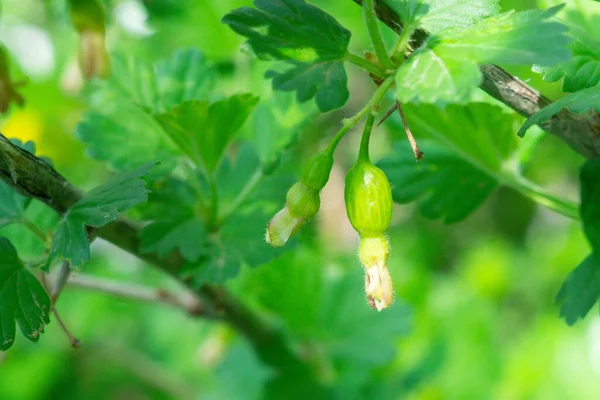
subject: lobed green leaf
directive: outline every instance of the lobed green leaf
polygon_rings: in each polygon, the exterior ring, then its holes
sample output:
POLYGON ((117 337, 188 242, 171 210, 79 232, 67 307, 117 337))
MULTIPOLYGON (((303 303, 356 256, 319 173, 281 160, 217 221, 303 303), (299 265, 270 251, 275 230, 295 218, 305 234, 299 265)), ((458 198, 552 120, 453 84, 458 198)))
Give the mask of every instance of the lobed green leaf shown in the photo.
POLYGON ((84 115, 83 120, 76 129, 76 135, 86 144, 88 152, 94 158, 108 162, 117 170, 130 170, 150 162, 161 162, 161 168, 168 169, 172 164, 175 157, 183 153, 152 117, 152 113, 166 113, 176 105, 188 100, 205 101, 211 92, 214 84, 215 70, 198 50, 184 50, 176 52, 171 58, 151 64, 133 57, 115 57, 112 67, 112 74, 108 80, 94 81, 89 96, 92 109, 84 115))
POLYGON ((564 77, 562 88, 563 92, 574 92, 591 87, 596 86, 600 80, 600 42, 590 36, 583 30, 573 26, 569 26, 569 35, 573 40, 571 47, 573 57, 567 61, 556 66, 548 67, 538 64, 534 65, 533 71, 542 73, 545 81, 555 82, 564 77))
POLYGON ((444 29, 452 27, 465 29, 482 19, 492 16, 498 13, 500 9, 498 4, 498 0, 387 0, 386 3, 397 12, 403 22, 404 26, 411 26, 413 29, 420 28, 424 29, 431 34, 435 34, 444 29))
POLYGON ((87 196, 76 203, 67 213, 59 223, 54 234, 50 256, 50 260, 68 260, 73 268, 80 268, 90 257, 89 243, 86 226, 101 227, 116 219, 119 213, 147 200, 148 193, 144 181, 140 178, 147 173, 155 164, 150 164, 133 171, 118 175, 102 185, 89 192, 87 196))
POLYGON ((557 7, 547 10, 534 10, 522 12, 511 12, 484 19, 466 29, 452 28, 446 29, 431 37, 424 48, 417 50, 398 70, 396 76, 396 97, 401 102, 433 103, 464 102, 471 90, 481 82, 481 75, 478 64, 499 63, 518 65, 540 63, 550 65, 563 61, 569 57, 569 38, 565 35, 566 27, 549 19, 558 11, 557 7))
POLYGON ((418 140, 426 157, 417 163, 412 152, 406 141, 402 125, 396 116, 391 118, 391 123, 395 125, 400 133, 400 139, 394 146, 394 154, 384 159, 378 163, 390 180, 394 201, 400 203, 418 202, 421 213, 428 219, 442 219, 447 223, 453 223, 466 217, 477 209, 489 196, 498 185, 508 180, 513 171, 509 171, 503 166, 514 157, 517 150, 517 139, 514 133, 517 120, 514 115, 505 113, 501 108, 487 103, 472 103, 466 106, 450 105, 443 110, 433 105, 403 105, 408 123, 418 140))
POLYGON ((284 60, 292 65, 286 72, 269 71, 266 76, 273 79, 274 90, 295 91, 299 102, 305 102, 314 97, 321 112, 325 112, 342 106, 348 100, 347 77, 342 61, 347 51, 351 33, 340 25, 333 17, 316 7, 308 4, 303 0, 255 0, 255 8, 244 7, 227 14, 222 20, 236 32, 248 38, 247 43, 261 60, 284 60))
POLYGON ((589 159, 580 170, 581 200, 580 213, 584 232, 594 251, 570 273, 562 285, 556 297, 556 301, 560 304, 560 314, 569 325, 573 325, 579 318, 583 319, 600 297, 600 263, 597 255, 600 250, 600 209, 598 205, 600 201, 600 159, 589 159))
POLYGON ((167 113, 154 116, 158 122, 169 136, 179 147, 184 152, 199 165, 203 165, 211 173, 215 170, 227 146, 245 122, 258 102, 258 97, 248 94, 240 94, 211 104, 207 102, 193 101, 184 102, 167 113))
POLYGON ((421 146, 427 150, 426 157, 417 163, 407 142, 398 142, 395 146, 395 154, 379 162, 378 166, 386 173, 392 187, 392 193, 394 201, 403 204, 418 201, 421 213, 428 219, 443 219, 445 223, 452 223, 461 220, 469 215, 481 205, 498 185, 498 180, 476 168, 452 152, 443 147, 430 142, 421 142, 421 146))
POLYGON ((49 296, 34 275, 25 268, 15 249, 8 239, 0 236, 0 350, 5 351, 13 345, 16 333, 15 321, 19 326, 24 337, 33 342, 38 342, 40 334, 44 332, 44 325, 50 322, 49 316, 51 304, 49 296))
POLYGON ((593 252, 585 259, 571 272, 563 283, 556 297, 556 301, 560 306, 560 316, 564 318, 568 325, 572 325, 576 323, 578 319, 583 319, 598 300, 600 296, 600 263, 593 252))

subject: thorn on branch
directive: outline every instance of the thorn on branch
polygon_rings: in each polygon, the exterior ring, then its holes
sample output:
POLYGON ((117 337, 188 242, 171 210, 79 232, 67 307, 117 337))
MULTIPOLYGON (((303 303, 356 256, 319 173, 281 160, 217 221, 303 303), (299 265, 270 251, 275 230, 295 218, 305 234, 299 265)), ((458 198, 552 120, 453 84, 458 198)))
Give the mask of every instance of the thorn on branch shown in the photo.
POLYGON ((424 157, 424 153, 420 149, 417 144, 415 139, 409 127, 402 108, 399 102, 397 101, 386 113, 382 118, 377 125, 378 126, 380 125, 392 115, 394 111, 398 110, 408 139, 414 154, 416 160, 419 161, 424 157))

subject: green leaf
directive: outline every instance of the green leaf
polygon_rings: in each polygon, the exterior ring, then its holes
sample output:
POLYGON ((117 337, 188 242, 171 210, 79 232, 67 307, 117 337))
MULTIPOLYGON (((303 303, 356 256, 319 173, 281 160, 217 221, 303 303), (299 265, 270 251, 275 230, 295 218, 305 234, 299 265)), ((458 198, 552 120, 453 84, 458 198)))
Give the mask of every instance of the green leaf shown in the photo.
POLYGON ((481 77, 478 64, 497 63, 517 65, 539 63, 550 65, 563 61, 569 57, 568 45, 569 39, 565 34, 566 28, 559 23, 547 20, 557 12, 557 8, 546 10, 534 10, 522 12, 511 12, 484 19, 465 29, 452 28, 443 30, 429 39, 425 47, 415 52, 398 70, 396 76, 396 97, 401 103, 413 102, 430 103, 465 102, 470 91, 480 83, 481 77))
POLYGON ((295 91, 296 93, 298 102, 302 103, 307 101, 314 97, 321 112, 326 112, 342 106, 347 101, 349 94, 347 87, 347 76, 342 61, 324 61, 311 64, 299 63, 293 63, 293 67, 282 73, 277 72, 272 70, 267 72, 266 77, 273 79, 273 89, 284 91, 295 91))
POLYGON ((17 254, 16 250, 6 238, 0 237, 0 350, 5 351, 13 345, 16 333, 15 322, 19 325, 21 332, 29 341, 38 342, 40 334, 44 332, 44 325, 49 323, 50 303, 50 298, 38 280, 24 266, 17 254))
POLYGON ((345 373, 356 373, 356 377, 363 377, 393 361, 396 350, 395 343, 399 337, 407 333, 409 328, 408 309, 398 299, 390 308, 375 314, 364 298, 364 280, 357 260, 352 261, 345 259, 338 260, 337 265, 357 269, 346 270, 322 264, 321 255, 310 251, 291 253, 272 263, 268 267, 255 270, 247 276, 243 286, 238 289, 246 295, 253 293, 263 307, 280 318, 289 334, 308 349, 314 349, 333 370, 332 377, 342 380, 345 373))
POLYGON ((160 257, 166 257, 177 249, 188 262, 196 262, 201 255, 207 254, 208 250, 205 244, 207 237, 205 224, 201 216, 197 215, 198 201, 194 189, 186 182, 170 177, 154 183, 147 203, 142 206, 142 216, 153 221, 142 230, 140 237, 140 250, 144 253, 156 254, 160 257))
POLYGON ((190 267, 187 271, 192 277, 197 287, 207 282, 220 284, 238 275, 242 266, 256 267, 268 263, 277 258, 294 247, 292 243, 284 248, 274 248, 268 245, 264 239, 265 229, 272 214, 259 211, 247 213, 240 211, 228 218, 221 228, 217 237, 211 239, 206 243, 210 248, 209 255, 205 258, 201 258, 198 265, 190 267))
POLYGON ((76 203, 63 218, 58 225, 55 232, 50 256, 51 260, 63 259, 69 261, 73 268, 79 268, 89 259, 90 253, 86 225, 97 228, 101 227, 116 219, 118 213, 125 211, 134 206, 147 200, 147 190, 144 182, 140 177, 148 173, 154 164, 150 164, 130 172, 118 175, 88 193, 88 195, 76 203))
POLYGON ((564 282, 556 298, 557 303, 561 304, 560 315, 566 320, 567 324, 572 325, 580 318, 584 318, 600 296, 600 263, 597 255, 600 250, 600 196, 600 159, 591 159, 586 161, 580 171, 581 199, 580 213, 584 232, 594 251, 570 273, 564 282))
POLYGON ((549 119, 567 107, 570 111, 577 112, 582 112, 592 108, 596 110, 600 109, 600 87, 596 86, 590 88, 584 89, 568 95, 558 100, 553 102, 528 118, 518 131, 518 136, 523 137, 528 129, 532 126, 539 124, 549 119))
POLYGON ((140 247, 141 251, 145 253, 153 253, 163 258, 167 256, 178 248, 183 257, 190 262, 196 262, 200 256, 207 253, 204 243, 206 239, 207 235, 206 229, 203 220, 195 218, 173 221, 155 222, 145 227, 142 233, 140 247))
POLYGON ((562 285, 556 297, 556 302, 560 304, 560 316, 564 318, 568 325, 572 325, 576 323, 579 318, 583 319, 594 305, 600 296, 600 263, 593 252, 573 270, 568 276, 562 285))
POLYGON ((97 160, 106 161, 114 168, 120 171, 125 171, 133 169, 150 162, 161 162, 161 167, 166 169, 170 167, 174 158, 181 153, 174 143, 170 141, 167 135, 151 116, 136 106, 119 101, 119 106, 115 111, 105 110, 101 113, 92 111, 83 116, 83 121, 76 127, 76 135, 86 144, 88 154, 97 160))
POLYGON ((588 159, 580 170, 581 200, 580 213, 584 231, 588 240, 596 253, 600 253, 600 163, 600 159, 588 159))
POLYGON ((294 143, 297 139, 301 130, 313 119, 316 113, 313 104, 300 104, 295 101, 293 96, 289 93, 277 91, 273 91, 265 96, 261 96, 261 101, 257 106, 251 117, 251 128, 247 130, 246 136, 253 144, 263 165, 278 161, 283 151, 294 143))
POLYGON ((236 340, 228 351, 223 360, 215 369, 215 376, 218 386, 215 391, 209 391, 206 396, 202 395, 208 400, 217 400, 224 399, 239 400, 264 399, 264 388, 266 381, 274 374, 270 369, 260 362, 251 346, 245 341, 236 340))
POLYGON ((151 64, 132 57, 116 57, 112 65, 112 74, 108 80, 96 81, 91 85, 90 96, 91 110, 83 116, 83 120, 76 129, 76 135, 86 144, 88 152, 93 158, 109 162, 114 168, 122 171, 133 169, 150 162, 160 162, 163 169, 168 169, 172 164, 175 157, 185 154, 153 118, 151 112, 166 112, 176 105, 189 100, 203 101, 207 99, 213 87, 215 72, 212 66, 206 62, 202 54, 195 50, 177 51, 172 58, 151 64))
POLYGON ((186 49, 175 52, 171 58, 164 59, 155 64, 150 63, 131 56, 114 56, 112 64, 112 75, 107 81, 97 81, 92 88, 92 102, 98 110, 106 107, 115 97, 127 100, 143 109, 147 109, 153 112, 164 112, 186 100, 206 100, 213 89, 216 73, 213 67, 200 52, 194 49, 186 49))
POLYGON ((569 34, 573 41, 571 45, 573 56, 567 61, 556 66, 548 67, 535 64, 533 70, 542 74, 545 81, 555 82, 564 77, 562 89, 565 92, 574 92, 597 85, 600 80, 600 42, 588 35, 585 31, 573 26, 569 26, 569 34))
POLYGON ((273 59, 286 61, 292 64, 290 69, 282 73, 271 71, 266 76, 273 79, 273 89, 295 91, 299 102, 307 101, 316 96, 317 104, 321 111, 325 112, 342 106, 348 99, 347 77, 342 61, 347 51, 351 33, 340 25, 333 17, 314 6, 308 4, 303 0, 255 0, 255 8, 244 7, 227 14, 222 20, 236 32, 248 38, 247 43, 259 58, 267 60, 273 59))
MULTIPOLYGON (((2 236, 6 236, 13 244, 16 248, 21 258, 28 261, 33 260, 37 261, 47 257, 46 243, 40 240, 41 239, 23 224, 14 224, 2 228, 1 232, 2 236)), ((24 213, 23 217, 36 226, 44 233, 50 232, 55 229, 59 221, 59 217, 54 210, 37 200, 32 200, 30 205, 24 213)))
MULTIPOLYGON (((403 106, 409 126, 416 136, 432 139, 451 150, 458 156, 478 169, 487 173, 492 176, 502 171, 504 162, 509 159, 516 150, 518 145, 518 139, 514 133, 520 117, 507 113, 502 108, 486 103, 471 103, 465 106, 449 105, 444 110, 432 105, 407 105, 403 106)), ((398 117, 394 116, 393 122, 398 127, 399 137, 404 141, 404 131, 398 117)), ((427 158, 427 149, 422 149, 425 153, 427 158)))
POLYGON ((198 101, 187 101, 174 108, 168 113, 157 115, 156 119, 166 132, 180 148, 185 153, 198 164, 204 165, 210 173, 214 171, 227 146, 242 126, 258 102, 258 98, 250 94, 240 94, 211 104, 198 101))
POLYGON ((421 142, 421 147, 427 149, 426 157, 417 163, 407 142, 398 142, 395 146, 395 154, 379 162, 378 166, 386 173, 392 187, 392 194, 395 202, 402 203, 419 202, 421 212, 426 218, 433 219, 442 218, 446 224, 458 221, 466 217, 479 207, 489 196, 498 184, 497 180, 468 163, 452 152, 440 146, 430 142, 421 142))
POLYGON ((389 0, 385 2, 398 13, 405 26, 410 26, 415 29, 418 28, 423 28, 431 34, 435 34, 440 31, 449 27, 453 27, 465 29, 481 19, 492 16, 498 13, 500 9, 497 0, 389 0))

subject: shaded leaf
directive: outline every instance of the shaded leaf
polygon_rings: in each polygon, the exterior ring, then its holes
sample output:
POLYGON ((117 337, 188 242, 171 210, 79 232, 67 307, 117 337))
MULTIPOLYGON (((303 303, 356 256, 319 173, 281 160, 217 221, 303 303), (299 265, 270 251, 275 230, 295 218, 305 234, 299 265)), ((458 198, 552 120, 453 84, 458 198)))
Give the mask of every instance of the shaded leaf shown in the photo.
POLYGON ((321 112, 325 112, 340 107, 347 101, 349 94, 347 87, 347 76, 342 61, 329 61, 310 64, 294 63, 293 67, 282 73, 274 71, 267 71, 266 78, 273 78, 273 89, 285 91, 295 91, 298 102, 302 103, 307 101, 314 97, 321 112))
POLYGON ((583 261, 571 272, 563 283, 556 297, 556 302, 560 304, 560 316, 564 318, 568 325, 572 325, 576 323, 579 318, 583 319, 594 305, 600 296, 600 265, 595 254, 591 254, 583 261))
POLYGON ((243 294, 253 293, 264 308, 279 318, 289 334, 307 351, 315 351, 325 360, 329 360, 334 385, 349 376, 354 376, 356 382, 365 382, 369 374, 394 360, 396 352, 395 341, 409 331, 409 313, 407 308, 398 301, 391 307, 379 313, 373 313, 364 296, 364 281, 358 260, 349 272, 341 267, 352 263, 345 259, 323 265, 321 257, 316 253, 304 251, 290 253, 265 267, 253 271, 239 290, 243 294))
POLYGON ((560 314, 569 325, 573 325, 579 318, 583 319, 596 302, 600 296, 600 263, 597 255, 600 250, 600 203, 600 159, 591 159, 586 161, 580 171, 581 199, 580 213, 584 232, 593 249, 592 253, 577 266, 565 279, 556 298, 557 303, 561 304, 560 314))
POLYGON ((150 164, 130 172, 118 175, 91 191, 71 208, 59 223, 54 234, 50 256, 51 260, 63 259, 69 261, 73 268, 80 268, 89 258, 90 252, 86 226, 99 228, 116 219, 118 214, 142 202, 146 201, 148 192, 144 181, 139 178, 147 173, 154 164, 150 164))
POLYGON ((6 238, 0 236, 0 350, 7 350, 13 345, 15 338, 15 321, 19 326, 22 333, 29 341, 38 342, 40 334, 44 332, 44 325, 49 323, 50 303, 50 298, 38 280, 24 266, 17 254, 16 250, 6 238))
POLYGON ((203 220, 195 218, 176 221, 154 222, 144 228, 141 237, 140 250, 145 253, 152 253, 164 258, 176 249, 178 249, 186 260, 193 262, 197 261, 199 257, 207 252, 205 244, 207 232, 203 220))
POLYGON ((600 163, 600 159, 588 159, 581 169, 580 175, 581 195, 581 200, 580 213, 584 231, 588 240, 596 253, 600 254, 600 163))
POLYGON ((489 196, 498 184, 495 178, 479 170, 450 151, 432 143, 422 143, 423 148, 427 149, 426 157, 421 162, 416 162, 410 147, 406 142, 400 142, 395 145, 395 154, 379 162, 378 166, 386 173, 392 187, 392 193, 394 201, 400 203, 419 202, 420 210, 424 216, 430 219, 442 218, 446 223, 456 222, 466 217, 479 207, 489 196))
POLYGON ((112 112, 100 113, 92 111, 84 115, 83 119, 76 128, 76 135, 86 144, 88 154, 95 159, 108 162, 111 166, 120 171, 133 169, 150 162, 161 162, 160 168, 168 168, 172 163, 174 157, 180 154, 180 151, 163 130, 147 113, 135 106, 121 101, 118 108, 112 112))
POLYGON ((134 57, 115 57, 112 67, 112 74, 108 80, 94 81, 89 96, 92 106, 76 129, 77 136, 86 144, 88 152, 93 158, 108 162, 117 170, 130 170, 150 162, 161 162, 161 169, 167 169, 172 165, 174 156, 184 154, 151 116, 153 112, 165 113, 176 105, 188 100, 206 100, 212 90, 215 74, 213 67, 207 63, 202 54, 195 50, 183 50, 177 52, 170 58, 151 64, 134 57))

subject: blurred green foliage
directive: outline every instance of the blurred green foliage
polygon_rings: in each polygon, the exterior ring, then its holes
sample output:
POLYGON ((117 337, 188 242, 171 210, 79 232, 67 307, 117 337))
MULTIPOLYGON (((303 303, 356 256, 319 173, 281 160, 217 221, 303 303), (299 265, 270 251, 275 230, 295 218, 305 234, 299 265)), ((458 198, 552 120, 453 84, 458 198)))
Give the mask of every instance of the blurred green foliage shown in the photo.
MULTIPOLYGON (((539 207, 512 189, 496 190, 476 213, 454 226, 423 219, 415 204, 396 206, 389 235, 393 250, 389 266, 395 285, 397 301, 388 311, 373 313, 362 296, 362 269, 355 255, 356 238, 343 233, 348 229, 342 209, 343 175, 353 164, 359 137, 355 132, 343 142, 336 157, 338 171, 326 189, 322 214, 300 236, 300 245, 277 260, 254 269, 242 267, 242 273, 226 285, 248 305, 286 332, 323 381, 333 386, 336 399, 596 399, 600 397, 600 319, 594 310, 581 323, 569 328, 559 317, 554 298, 565 276, 591 252, 578 223, 539 207)), ((224 324, 201 319, 162 304, 137 302, 67 287, 56 307, 70 330, 84 345, 74 351, 56 321, 51 321, 38 345, 19 337, 10 352, 0 354, 0 398, 8 400, 67 399, 261 399, 274 372, 261 364, 246 341, 224 324)), ((240 133, 258 152, 238 166, 230 153, 222 176, 264 166, 283 148, 289 148, 281 162, 286 173, 298 175, 303 161, 339 128, 339 120, 361 105, 373 89, 370 80, 356 69, 349 67, 349 100, 346 109, 315 117, 315 104, 295 104, 293 93, 273 93, 263 74, 268 68, 239 50, 244 40, 219 21, 234 8, 251 5, 251 0, 159 0, 133 1, 105 0, 110 9, 107 28, 109 52, 116 57, 132 57, 146 64, 170 58, 180 49, 197 48, 214 67, 216 92, 223 96, 250 91, 262 98, 240 133)), ((30 83, 20 91, 27 103, 2 117, 0 130, 7 136, 37 142, 38 153, 51 158, 58 171, 86 190, 102 183, 114 167, 142 163, 147 138, 135 138, 142 158, 113 160, 110 167, 91 158, 74 132, 91 99, 81 93, 76 71, 76 39, 64 0, 4 0, 2 7, 2 38, 14 58, 14 79, 29 75, 30 83), (46 73, 30 68, 31 56, 49 49, 52 57, 46 73), (23 42, 30 48, 28 52, 16 51, 23 42), (29 36, 17 36, 28 28, 29 36)), ((574 200, 578 197, 577 171, 583 159, 557 139, 544 136, 524 172, 531 180, 547 185, 555 192, 574 200)), ((182 292, 182 286, 105 242, 96 241, 85 273, 182 292)), ((335 16, 353 35, 349 49, 361 53, 368 44, 360 9, 349 1, 315 0, 314 4, 335 16)), ((2 228, 27 262, 35 262, 43 250, 32 234, 18 224, 2 228)), ((574 1, 559 16, 598 29, 600 5, 574 1)), ((233 248, 247 235, 261 234, 273 205, 234 222, 249 229, 231 238, 233 248)), ((272 176, 253 196, 282 204, 286 177, 272 176)), ((552 98, 560 95, 560 83, 542 82, 541 77, 524 68, 508 69, 552 98)), ((375 131, 373 155, 390 156, 385 134, 398 138, 403 133, 397 121, 375 131)), ((56 225, 57 218, 34 200, 24 214, 46 230, 56 225)), ((501 1, 503 9, 537 7, 533 1, 501 1)), ((139 129, 141 122, 113 103, 123 122, 139 129)), ((232 201, 240 187, 220 187, 226 201, 232 201)), ((555 1, 539 0, 541 8, 555 5, 555 1)), ((94 132, 77 132, 80 138, 92 137, 94 132)), ((385 38, 393 41, 394 35, 385 29, 385 38)), ((180 215, 164 217, 174 222, 180 215)), ((133 140, 124 133, 119 140, 133 140)), ((133 212, 153 213, 141 208, 133 212)))

